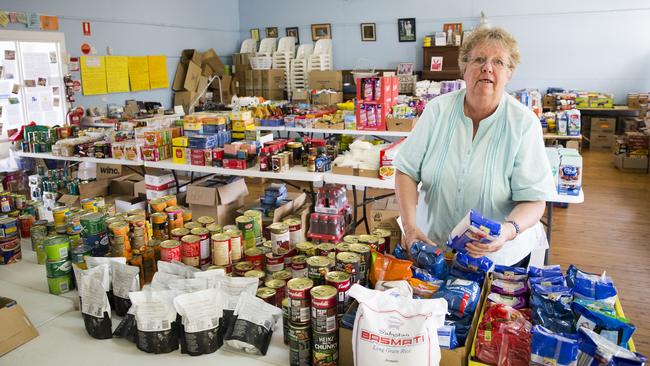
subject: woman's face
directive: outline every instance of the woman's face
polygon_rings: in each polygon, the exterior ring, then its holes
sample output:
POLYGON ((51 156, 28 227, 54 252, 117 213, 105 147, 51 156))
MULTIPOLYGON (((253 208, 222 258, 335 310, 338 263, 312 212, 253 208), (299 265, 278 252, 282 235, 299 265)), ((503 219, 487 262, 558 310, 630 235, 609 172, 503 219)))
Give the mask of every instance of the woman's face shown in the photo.
POLYGON ((491 42, 488 42, 477 45, 470 53, 468 62, 465 70, 464 77, 467 89, 467 93, 475 97, 500 97, 504 89, 512 74, 510 66, 510 55, 508 51, 501 46, 491 42))

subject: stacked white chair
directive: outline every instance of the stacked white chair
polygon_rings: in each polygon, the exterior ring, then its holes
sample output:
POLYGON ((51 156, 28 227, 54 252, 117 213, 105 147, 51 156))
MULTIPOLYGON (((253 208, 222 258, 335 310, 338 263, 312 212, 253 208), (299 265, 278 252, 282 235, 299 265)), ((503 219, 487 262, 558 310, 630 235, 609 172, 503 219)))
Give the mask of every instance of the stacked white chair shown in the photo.
POLYGON ((259 49, 256 55, 259 56, 265 56, 272 57, 273 54, 276 50, 276 46, 277 38, 265 38, 261 40, 259 49))
POLYGON ((294 57, 295 53, 295 37, 284 37, 279 40, 277 50, 273 54, 273 69, 281 69, 285 71, 285 84, 284 88, 288 93, 291 92, 291 80, 290 65, 291 61, 294 57))
POLYGON ((309 60, 313 52, 314 46, 311 44, 304 44, 299 46, 295 59, 291 60, 290 65, 290 81, 291 91, 307 88, 308 67, 309 60))
POLYGON ((333 68, 332 47, 332 43, 331 39, 319 39, 316 43, 313 54, 310 56, 308 66, 308 71, 317 70, 332 70, 333 68))
POLYGON ((256 53, 257 51, 257 42, 253 39, 247 39, 243 41, 240 49, 240 53, 256 53))

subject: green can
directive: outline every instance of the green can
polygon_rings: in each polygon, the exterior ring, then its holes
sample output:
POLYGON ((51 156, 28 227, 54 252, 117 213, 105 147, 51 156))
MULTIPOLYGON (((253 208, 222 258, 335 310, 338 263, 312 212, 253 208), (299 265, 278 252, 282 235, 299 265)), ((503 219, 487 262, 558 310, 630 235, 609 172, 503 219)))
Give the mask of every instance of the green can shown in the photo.
POLYGON ((43 244, 44 239, 47 237, 47 226, 43 224, 44 225, 37 225, 38 221, 30 228, 30 237, 32 249, 33 251, 37 251, 38 246, 43 244))
POLYGON ((256 241, 254 231, 254 219, 250 217, 246 216, 239 216, 235 219, 238 229, 242 232, 242 236, 244 243, 246 249, 252 248, 256 246, 256 241))
POLYGON ((253 210, 248 210, 244 212, 244 216, 251 218, 253 221, 253 230, 255 238, 262 238, 262 213, 261 211, 253 210))
POLYGON ((47 260, 47 255, 45 251, 44 244, 44 242, 41 242, 40 245, 38 245, 36 249, 37 263, 43 265, 41 264, 45 264, 47 260))
POLYGON ((60 277, 71 274, 72 268, 72 264, 69 260, 66 259, 58 261, 47 261, 45 264, 47 276, 49 278, 60 277))
POLYGON ((312 340, 313 344, 312 355, 312 365, 315 366, 336 365, 338 362, 338 332, 323 333, 317 332, 312 332, 312 340))
POLYGON ((44 241, 44 245, 46 256, 48 261, 58 261, 64 259, 68 259, 69 255, 69 242, 67 236, 57 235, 55 236, 49 237, 44 241))
POLYGON ((106 230, 104 214, 97 212, 84 215, 80 218, 81 224, 84 229, 84 235, 95 235, 106 232, 106 230))
POLYGON ((68 274, 60 277, 47 278, 49 290, 50 294, 58 295, 69 292, 73 289, 72 278, 72 274, 68 274))
POLYGON ((71 259, 70 257, 71 262, 77 264, 81 263, 85 263, 85 261, 84 257, 87 256, 92 256, 92 249, 90 246, 86 245, 79 245, 81 246, 73 247, 71 250, 71 259))

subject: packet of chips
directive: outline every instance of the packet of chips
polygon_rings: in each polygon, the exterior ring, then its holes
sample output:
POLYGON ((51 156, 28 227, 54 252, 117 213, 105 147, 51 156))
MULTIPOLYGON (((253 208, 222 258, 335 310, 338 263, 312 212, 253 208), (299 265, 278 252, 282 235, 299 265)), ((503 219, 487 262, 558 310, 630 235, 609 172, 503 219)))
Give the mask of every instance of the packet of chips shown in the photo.
POLYGON ((392 281, 405 280, 412 277, 412 270, 411 272, 412 261, 398 259, 391 255, 385 255, 375 251, 372 252, 373 261, 370 273, 370 281, 373 287, 379 281, 392 281))

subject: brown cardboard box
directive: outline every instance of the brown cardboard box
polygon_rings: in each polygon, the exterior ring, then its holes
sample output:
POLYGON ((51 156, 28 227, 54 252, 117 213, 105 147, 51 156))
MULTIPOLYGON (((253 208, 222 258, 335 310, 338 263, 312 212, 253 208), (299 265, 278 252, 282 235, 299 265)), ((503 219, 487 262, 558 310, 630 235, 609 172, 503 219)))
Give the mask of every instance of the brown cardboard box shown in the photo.
POLYGON ((250 57, 256 55, 253 53, 234 53, 233 55, 232 53, 233 64, 238 65, 250 65, 250 57))
POLYGON ((614 154, 613 159, 614 165, 619 169, 623 171, 630 171, 645 172, 648 167, 648 156, 641 156, 629 157, 624 154, 614 154))
POLYGON ((252 89, 257 89, 261 90, 262 88, 263 83, 262 78, 262 72, 265 70, 251 70, 252 74, 252 89))
POLYGON ((247 65, 238 64, 237 65, 233 65, 233 69, 232 72, 236 75, 244 75, 247 71, 251 71, 252 70, 250 65, 246 64, 247 65))
POLYGON ((556 106, 556 99, 554 95, 546 94, 543 98, 543 108, 547 108, 553 110, 555 110, 556 106))
POLYGON ((292 100, 295 102, 304 102, 309 103, 310 101, 310 95, 309 91, 305 90, 297 90, 292 92, 292 100))
POLYGON ((179 62, 179 63, 177 67, 172 86, 173 91, 180 91, 184 90, 184 86, 185 78, 187 73, 188 67, 187 63, 185 63, 179 62))
POLYGON ((363 177, 373 178, 377 178, 379 177, 377 169, 356 169, 356 173, 355 175, 363 177))
POLYGON ((177 106, 183 106, 185 111, 185 113, 189 113, 188 109, 190 105, 194 100, 197 96, 197 92, 183 91, 178 91, 174 93, 174 105, 177 106))
POLYGON ((244 179, 236 179, 228 183, 221 185, 217 185, 225 182, 221 179, 216 180, 208 178, 199 182, 195 182, 187 188, 186 201, 196 217, 206 215, 212 216, 216 218, 218 224, 222 225, 234 222, 236 214, 236 210, 244 204, 244 199, 248 192, 244 179))
POLYGON ((250 96, 254 96, 261 97, 264 93, 265 92, 261 89, 251 89, 253 90, 248 90, 248 95, 250 96))
POLYGON ((308 84, 310 89, 331 89, 337 91, 342 91, 343 86, 342 75, 341 71, 309 71, 308 84))
MULTIPOLYGON (((307 197, 306 193, 302 192, 287 192, 287 202, 273 210, 272 219, 269 217, 269 221, 275 222, 279 222, 283 220, 286 216, 296 214, 302 211, 306 207, 304 207, 307 202, 307 197)), ((238 211, 243 214, 244 211, 254 209, 259 209, 259 199, 254 202, 246 205, 238 211)))
POLYGON ((403 118, 398 118, 386 117, 387 130, 392 131, 410 132, 414 127, 418 119, 418 118, 409 118, 401 119, 403 118))
POLYGON ((193 62, 190 61, 188 64, 188 68, 186 76, 184 81, 183 88, 187 91, 196 92, 199 81, 200 76, 201 78, 201 67, 193 62))
POLYGON ((186 49, 182 51, 181 56, 181 63, 187 64, 191 61, 195 63, 196 64, 200 65, 202 60, 202 53, 194 49, 186 49))
POLYGON ((201 69, 202 69, 201 76, 208 77, 214 75, 214 72, 210 66, 206 64, 202 64, 201 69))
POLYGON ((221 76, 224 74, 225 68, 220 58, 214 49, 211 48, 202 54, 202 63, 208 65, 213 71, 216 75, 221 76))
POLYGON ((262 90, 262 95, 265 99, 272 100, 281 100, 285 99, 284 96, 284 90, 262 90))
POLYGON ((16 301, 1 296, 0 301, 0 324, 3 324, 0 328, 0 357, 25 343, 38 336, 38 332, 25 313, 21 306, 16 301))
POLYGON ((601 132, 605 133, 608 132, 613 134, 615 132, 616 124, 616 118, 591 117, 591 131, 593 135, 593 133, 600 134, 601 132))
POLYGON ((391 231, 391 237, 390 241, 391 245, 390 251, 391 253, 397 243, 401 243, 401 230, 396 220, 400 215, 399 210, 395 196, 375 201, 371 209, 368 217, 370 229, 373 230, 378 228, 382 228, 391 231))
POLYGON ((266 90, 276 90, 283 89, 285 84, 285 71, 280 69, 272 69, 268 70, 260 70, 262 71, 260 75, 261 79, 262 79, 261 84, 261 89, 266 90))
POLYGON ((349 175, 353 176, 356 175, 355 169, 351 167, 341 167, 337 165, 333 165, 332 168, 332 173, 335 174, 349 175))
POLYGON ((208 77, 203 76, 199 76, 199 78, 197 86, 197 91, 196 89, 197 94, 203 93, 206 89, 207 89, 209 80, 208 77))
POLYGON ((615 138, 614 132, 599 132, 597 133, 593 131, 590 134, 589 149, 596 151, 606 151, 610 150, 615 138))
POLYGON ((116 164, 111 164, 97 163, 96 168, 96 179, 109 179, 116 178, 122 176, 122 165, 116 164))
POLYGON ((113 195, 129 196, 130 197, 137 196, 135 189, 136 184, 144 179, 141 175, 134 173, 112 179, 110 185, 110 194, 113 195))
POLYGON ((247 89, 254 89, 253 85, 254 83, 253 78, 254 80, 254 75, 253 70, 249 70, 245 72, 244 81, 244 87, 247 89))
POLYGON ((337 92, 335 93, 328 93, 312 94, 312 103, 316 105, 331 105, 343 102, 342 101, 342 92, 337 92))
POLYGON ((79 199, 92 198, 102 196, 108 196, 108 188, 110 184, 110 180, 98 180, 79 185, 79 199))
POLYGON ((78 206, 80 202, 79 201, 79 196, 75 195, 63 194, 57 201, 69 207, 78 206))

